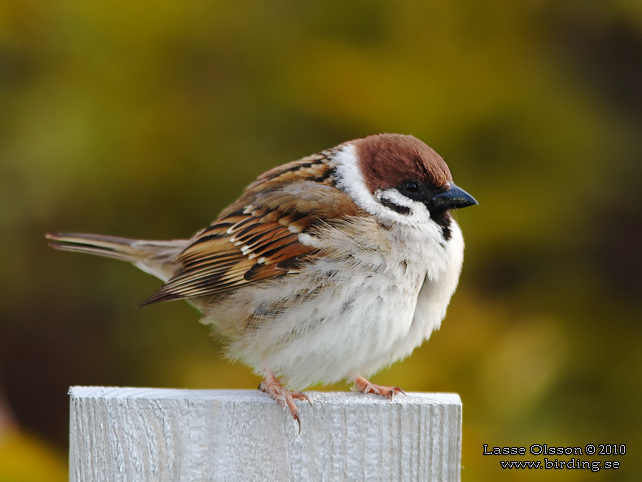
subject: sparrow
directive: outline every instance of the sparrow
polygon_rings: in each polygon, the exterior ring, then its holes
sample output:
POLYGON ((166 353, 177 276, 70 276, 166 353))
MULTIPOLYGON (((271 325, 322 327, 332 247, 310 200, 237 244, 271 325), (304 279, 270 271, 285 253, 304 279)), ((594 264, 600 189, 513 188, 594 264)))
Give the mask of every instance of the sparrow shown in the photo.
POLYGON ((47 234, 52 248, 91 254, 127 261, 166 283, 142 304, 184 299, 202 312, 202 322, 213 327, 227 340, 226 356, 248 365, 265 380, 258 387, 288 411, 300 428, 299 412, 295 400, 310 400, 301 390, 312 384, 351 380, 359 392, 389 397, 403 392, 402 388, 376 385, 366 378, 392 363, 407 356, 439 327, 461 274, 464 246, 462 232, 449 211, 477 204, 473 197, 454 184, 448 165, 433 149, 411 135, 377 134, 351 141, 272 169, 259 176, 213 223, 188 239, 157 241, 78 233, 47 234))

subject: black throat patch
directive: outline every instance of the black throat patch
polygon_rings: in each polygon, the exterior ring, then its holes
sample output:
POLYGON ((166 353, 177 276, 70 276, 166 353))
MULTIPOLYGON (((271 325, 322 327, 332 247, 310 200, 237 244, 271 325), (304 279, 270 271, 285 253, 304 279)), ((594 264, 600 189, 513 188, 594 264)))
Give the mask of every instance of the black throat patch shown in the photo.
POLYGON ((442 235, 445 241, 449 240, 451 236, 451 231, 450 227, 452 219, 448 211, 439 211, 431 214, 431 219, 437 223, 440 227, 442 231, 442 235))

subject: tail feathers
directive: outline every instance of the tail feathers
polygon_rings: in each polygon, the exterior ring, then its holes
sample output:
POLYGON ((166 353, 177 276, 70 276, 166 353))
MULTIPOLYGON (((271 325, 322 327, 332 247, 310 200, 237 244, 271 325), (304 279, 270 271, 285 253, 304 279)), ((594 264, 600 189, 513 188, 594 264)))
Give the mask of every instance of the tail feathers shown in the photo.
POLYGON ((188 246, 189 240, 152 241, 132 239, 120 237, 79 233, 58 233, 46 235, 51 247, 59 250, 92 254, 129 262, 135 265, 144 271, 166 281, 173 275, 177 268, 176 258, 188 246))

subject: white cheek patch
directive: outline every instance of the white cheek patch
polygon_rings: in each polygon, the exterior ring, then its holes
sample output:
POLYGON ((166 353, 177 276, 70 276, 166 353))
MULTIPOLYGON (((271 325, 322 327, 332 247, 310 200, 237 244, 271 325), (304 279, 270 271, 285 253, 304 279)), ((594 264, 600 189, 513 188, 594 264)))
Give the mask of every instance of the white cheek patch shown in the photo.
POLYGON ((425 204, 419 201, 412 200, 398 192, 395 188, 377 191, 374 195, 375 199, 379 202, 379 216, 388 220, 394 220, 394 222, 406 225, 411 225, 417 227, 431 222, 430 214, 425 204))
POLYGON ((397 223, 416 226, 428 223, 430 219, 430 213, 423 203, 409 199, 393 188, 375 192, 373 196, 367 187, 355 152, 355 146, 347 144, 333 157, 337 164, 336 170, 337 174, 337 186, 349 194, 357 205, 384 223, 389 224, 397 223))

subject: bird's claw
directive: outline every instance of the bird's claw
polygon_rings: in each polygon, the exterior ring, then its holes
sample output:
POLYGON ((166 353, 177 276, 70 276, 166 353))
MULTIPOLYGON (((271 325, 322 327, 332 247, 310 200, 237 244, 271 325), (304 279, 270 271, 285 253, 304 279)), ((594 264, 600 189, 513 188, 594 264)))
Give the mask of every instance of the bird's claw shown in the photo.
POLYGON ((299 435, 301 432, 301 426, 298 408, 293 400, 302 400, 312 404, 308 396, 302 392, 296 391, 291 391, 284 388, 281 384, 271 372, 271 371, 266 370, 266 378, 259 386, 259 390, 267 394, 273 399, 285 410, 289 410, 292 417, 297 424, 299 435))
POLYGON ((406 395, 404 390, 398 387, 383 386, 375 384, 360 376, 353 380, 357 391, 366 394, 374 394, 388 398, 391 401, 395 395, 400 394, 406 395))

